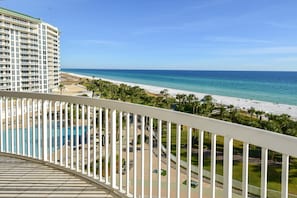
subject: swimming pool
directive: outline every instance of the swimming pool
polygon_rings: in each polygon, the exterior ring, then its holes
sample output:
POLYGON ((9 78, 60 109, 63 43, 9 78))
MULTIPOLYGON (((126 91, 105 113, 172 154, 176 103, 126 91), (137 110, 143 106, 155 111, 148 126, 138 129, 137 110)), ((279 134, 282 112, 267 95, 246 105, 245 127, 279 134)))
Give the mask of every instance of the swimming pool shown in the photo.
MULTIPOLYGON (((41 126, 39 130, 37 126, 35 129, 33 127, 28 130, 27 128, 24 129, 24 137, 23 135, 22 128, 18 129, 20 130, 15 129, 12 134, 12 130, 5 131, 4 129, 2 135, 4 141, 3 141, 3 151, 8 152, 12 152, 16 153, 17 147, 17 132, 19 135, 19 152, 23 154, 23 137, 24 139, 24 152, 27 156, 29 150, 29 155, 35 157, 39 156, 39 151, 42 156, 43 149, 42 145, 43 141, 43 134, 42 136, 43 130, 41 126), (32 155, 34 146, 35 150, 34 155, 32 155), (28 149, 28 137, 30 145, 28 149), (33 138, 33 132, 34 134, 34 141, 33 138), (28 136, 28 132, 29 130, 29 138, 28 136), (13 141, 12 139, 13 136, 13 141)), ((50 138, 50 129, 48 126, 48 130, 47 145, 48 145, 47 149, 49 152, 50 146, 50 140, 51 142, 51 148, 53 152, 55 149, 55 133, 56 135, 57 150, 61 147, 60 141, 60 137, 62 134, 62 146, 66 145, 66 130, 67 132, 68 145, 70 145, 71 128, 62 128, 62 130, 60 133, 60 127, 57 127, 56 132, 54 127, 52 127, 52 133, 50 138)), ((77 144, 76 140, 78 135, 79 144, 83 143, 82 142, 82 129, 84 129, 84 141, 86 144, 87 138, 87 127, 81 128, 83 127, 73 127, 73 146, 75 147, 77 144)))

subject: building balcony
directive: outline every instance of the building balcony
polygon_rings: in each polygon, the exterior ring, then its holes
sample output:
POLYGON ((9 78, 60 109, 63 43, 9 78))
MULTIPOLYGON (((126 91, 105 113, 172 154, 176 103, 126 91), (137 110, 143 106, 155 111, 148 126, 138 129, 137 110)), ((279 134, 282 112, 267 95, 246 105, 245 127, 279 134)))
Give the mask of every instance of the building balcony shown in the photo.
MULTIPOLYGON (((2 191, 14 193, 14 189, 24 189, 28 187, 28 192, 33 192, 29 188, 39 189, 43 181, 51 190, 56 188, 59 183, 71 183, 75 181, 82 185, 90 185, 94 192, 105 192, 101 196, 138 197, 269 197, 296 197, 289 193, 289 182, 290 160, 297 157, 297 138, 259 129, 184 113, 163 109, 117 101, 59 95, 33 93, 0 91, 0 171, 0 196, 2 191), (269 175, 268 170, 272 162, 270 154, 273 150, 279 156, 280 176, 280 190, 271 190, 268 186, 269 175), (256 159, 251 159, 251 148, 257 148, 259 155, 257 173, 261 179, 259 186, 250 185, 249 168, 251 163, 255 163, 256 159), (240 181, 233 178, 234 173, 242 175, 240 181), (241 164, 241 170, 234 169, 234 164, 241 164), (234 144, 240 144, 241 150, 235 149, 234 144), (222 169, 222 174, 218 174, 218 169, 222 169)), ((65 188, 65 197, 69 191, 78 192, 74 184, 71 188, 65 188)))

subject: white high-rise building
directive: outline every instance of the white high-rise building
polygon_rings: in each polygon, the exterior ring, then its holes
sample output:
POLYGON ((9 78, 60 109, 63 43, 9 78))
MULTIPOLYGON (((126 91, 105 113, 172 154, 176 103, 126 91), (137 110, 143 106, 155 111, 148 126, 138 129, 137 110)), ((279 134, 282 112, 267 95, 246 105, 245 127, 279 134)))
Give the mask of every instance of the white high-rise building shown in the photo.
POLYGON ((36 18, 0 7, 0 90, 24 91, 43 92, 45 93, 50 92, 59 85, 60 61, 60 33, 57 28, 36 18))

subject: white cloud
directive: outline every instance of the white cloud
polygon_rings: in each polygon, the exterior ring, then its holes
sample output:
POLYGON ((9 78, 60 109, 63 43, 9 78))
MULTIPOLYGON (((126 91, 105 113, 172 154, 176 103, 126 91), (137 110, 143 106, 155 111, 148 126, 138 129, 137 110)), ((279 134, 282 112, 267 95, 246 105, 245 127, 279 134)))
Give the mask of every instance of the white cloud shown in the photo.
POLYGON ((74 40, 74 42, 81 44, 89 45, 93 45, 108 46, 117 46, 122 44, 121 42, 109 40, 93 39, 87 39, 83 40, 74 40))
POLYGON ((297 54, 297 46, 278 46, 276 47, 271 47, 253 48, 245 48, 233 50, 225 50, 221 51, 225 54, 240 55, 261 55, 265 54, 267 55, 272 54, 270 55, 277 54, 297 54))
POLYGON ((286 23, 272 22, 265 22, 264 24, 277 28, 282 29, 297 29, 297 25, 288 24, 286 23))
POLYGON ((222 36, 216 36, 212 37, 207 37, 206 40, 216 42, 234 43, 272 43, 272 41, 259 39, 248 38, 240 37, 230 37, 226 36, 228 37, 222 36))

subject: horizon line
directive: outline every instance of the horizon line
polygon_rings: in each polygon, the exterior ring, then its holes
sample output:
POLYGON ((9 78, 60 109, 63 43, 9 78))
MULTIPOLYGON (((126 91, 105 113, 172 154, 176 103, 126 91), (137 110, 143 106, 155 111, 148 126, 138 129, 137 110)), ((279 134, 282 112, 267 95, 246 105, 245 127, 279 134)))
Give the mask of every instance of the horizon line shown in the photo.
POLYGON ((63 68, 61 66, 61 70, 66 69, 71 69, 84 70, 88 69, 97 70, 119 70, 144 71, 218 71, 235 72, 297 72, 297 70, 231 70, 225 69, 227 70, 217 69, 219 70, 213 69, 177 69, 179 68, 175 69, 142 69, 130 68, 126 69, 118 68, 82 68, 75 68, 77 67, 69 68, 71 67, 63 68))

